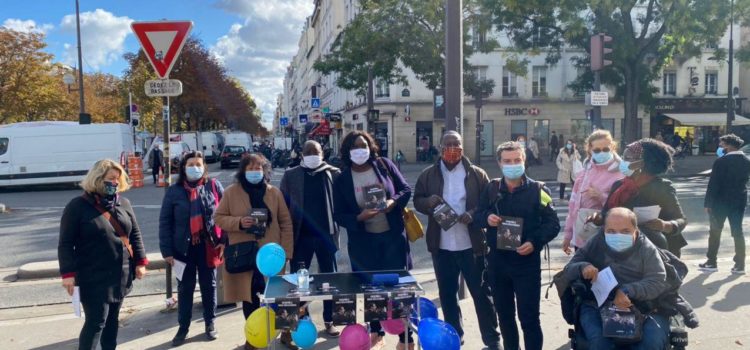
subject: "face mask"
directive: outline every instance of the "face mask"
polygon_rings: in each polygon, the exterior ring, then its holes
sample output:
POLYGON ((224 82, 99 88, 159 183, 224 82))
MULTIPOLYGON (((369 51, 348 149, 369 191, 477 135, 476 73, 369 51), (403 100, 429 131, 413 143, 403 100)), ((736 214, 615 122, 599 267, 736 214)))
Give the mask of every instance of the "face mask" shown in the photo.
POLYGON ((362 149, 352 149, 350 152, 350 157, 352 161, 353 162, 358 165, 362 165, 365 164, 370 157, 370 152, 369 148, 366 148, 362 149))
POLYGON ((629 168, 630 164, 632 163, 627 161, 623 160, 622 160, 619 165, 619 169, 622 174, 627 177, 629 177, 633 175, 635 171, 629 168))
POLYGON ((252 184, 256 184, 260 183, 263 179, 264 175, 263 171, 247 171, 246 170, 245 175, 246 180, 252 184))
POLYGON ((203 176, 204 172, 204 168, 199 166, 190 166, 186 168, 186 175, 188 180, 191 181, 196 181, 198 180, 203 176))
POLYGON ((595 153, 592 155, 592 159, 598 164, 602 164, 607 162, 611 160, 613 156, 611 152, 598 152, 600 153, 595 153))
POLYGON ((572 148, 572 144, 566 144, 566 149, 571 150, 572 148))
POLYGON ((614 233, 605 233, 605 240, 608 246, 615 251, 620 252, 624 251, 628 249, 633 246, 634 242, 632 236, 628 234, 614 233))
POLYGON ((514 165, 501 165, 503 175, 508 179, 513 180, 518 179, 522 177, 525 171, 524 164, 516 164, 514 165))
POLYGON ((319 167, 322 163, 322 157, 319 155, 310 155, 308 156, 304 156, 303 159, 303 163, 305 167, 311 169, 315 169, 319 167))
POLYGON ((444 162, 452 164, 456 163, 461 160, 462 154, 462 148, 458 147, 447 147, 443 149, 442 154, 442 158, 444 162))
POLYGON ((716 153, 718 157, 723 157, 726 153, 725 154, 725 149, 723 147, 719 147, 718 149, 717 147, 716 153))
POLYGON ((108 196, 113 196, 117 193, 118 185, 117 183, 112 182, 108 181, 104 181, 104 194, 108 196))

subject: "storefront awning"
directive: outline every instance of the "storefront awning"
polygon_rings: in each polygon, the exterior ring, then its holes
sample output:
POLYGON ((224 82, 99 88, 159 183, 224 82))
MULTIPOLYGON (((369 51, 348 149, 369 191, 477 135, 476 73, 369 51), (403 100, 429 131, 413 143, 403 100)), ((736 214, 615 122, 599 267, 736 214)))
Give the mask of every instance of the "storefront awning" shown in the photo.
MULTIPOLYGON (((666 115, 668 117, 679 121, 682 125, 689 126, 726 126, 726 113, 671 113, 666 115)), ((735 119, 732 124, 735 125, 750 125, 750 119, 744 117, 739 115, 735 115, 735 119)))

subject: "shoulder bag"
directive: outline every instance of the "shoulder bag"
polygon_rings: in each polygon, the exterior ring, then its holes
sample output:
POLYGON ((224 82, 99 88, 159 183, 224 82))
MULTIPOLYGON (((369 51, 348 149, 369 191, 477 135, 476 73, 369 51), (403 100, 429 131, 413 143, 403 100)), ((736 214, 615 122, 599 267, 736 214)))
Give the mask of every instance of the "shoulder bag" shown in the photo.
MULTIPOLYGON (((406 207, 404 207, 402 211, 403 220, 406 233, 407 237, 410 242, 414 242, 418 240, 424 236, 424 230, 423 226, 421 222, 417 217, 413 210, 406 207)), ((387 167, 382 160, 383 159, 378 159, 378 161, 385 170, 387 175, 394 179, 387 167)))
POLYGON ((232 273, 240 273, 250 271, 254 269, 256 264, 257 245, 257 241, 249 241, 226 246, 224 257, 224 262, 227 272, 232 273))

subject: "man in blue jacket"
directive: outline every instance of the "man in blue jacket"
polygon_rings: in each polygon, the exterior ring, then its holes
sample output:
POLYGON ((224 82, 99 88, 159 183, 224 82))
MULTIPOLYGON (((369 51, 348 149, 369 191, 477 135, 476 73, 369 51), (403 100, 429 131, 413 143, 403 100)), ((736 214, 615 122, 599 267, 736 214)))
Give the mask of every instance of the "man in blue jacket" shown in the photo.
POLYGON ((487 241, 490 251, 488 262, 489 275, 495 308, 498 315, 504 349, 511 350, 520 349, 518 328, 515 320, 516 308, 524 335, 525 350, 541 350, 543 346, 543 335, 540 322, 541 276, 541 252, 546 244, 557 236, 561 228, 557 214, 553 207, 549 189, 541 183, 526 177, 524 163, 526 159, 523 147, 517 142, 505 142, 498 147, 496 154, 504 177, 490 181, 480 197, 479 206, 473 226, 486 229, 487 241))

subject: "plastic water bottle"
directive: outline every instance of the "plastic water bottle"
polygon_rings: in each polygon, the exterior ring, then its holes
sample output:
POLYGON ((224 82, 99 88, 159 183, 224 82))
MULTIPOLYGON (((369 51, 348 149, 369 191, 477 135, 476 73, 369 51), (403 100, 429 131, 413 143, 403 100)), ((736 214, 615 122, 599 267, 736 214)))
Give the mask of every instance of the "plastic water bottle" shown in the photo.
POLYGON ((304 263, 300 263, 297 273, 298 291, 301 293, 310 293, 310 281, 309 272, 306 268, 304 263))

